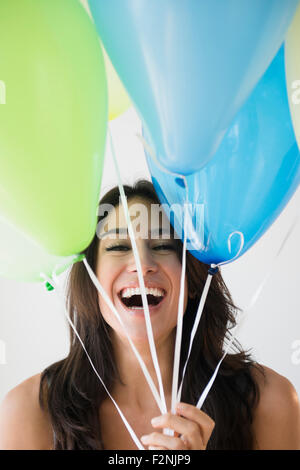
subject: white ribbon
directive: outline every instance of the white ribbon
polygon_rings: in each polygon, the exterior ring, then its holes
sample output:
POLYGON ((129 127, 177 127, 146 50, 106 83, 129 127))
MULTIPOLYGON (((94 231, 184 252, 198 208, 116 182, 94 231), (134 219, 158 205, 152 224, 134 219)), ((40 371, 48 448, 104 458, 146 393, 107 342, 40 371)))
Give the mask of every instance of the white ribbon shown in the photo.
POLYGON ((211 282, 213 276, 210 274, 208 274, 204 288, 201 297, 194 322, 193 328, 191 334, 188 353, 183 370, 182 378, 181 380, 181 384, 178 392, 177 401, 180 402, 181 400, 182 388, 186 370, 188 362, 192 348, 195 335, 197 331, 198 327, 202 314, 206 300, 210 286, 211 282))
POLYGON ((69 316, 65 306, 65 297, 56 277, 55 281, 53 278, 51 279, 46 275, 44 273, 40 273, 40 276, 46 280, 50 285, 54 287, 61 300, 64 307, 64 313, 67 320, 73 330, 81 345, 90 363, 92 368, 105 390, 109 397, 112 401, 117 410, 127 429, 131 437, 139 450, 145 450, 145 449, 138 438, 124 415, 116 402, 110 393, 98 372, 97 371, 93 363, 79 334, 78 333, 74 324, 69 316))
POLYGON ((178 387, 180 357, 182 338, 183 319, 184 311, 184 302, 185 284, 186 262, 186 240, 187 242, 186 227, 187 211, 185 206, 184 215, 184 236, 182 258, 182 266, 180 284, 180 292, 178 304, 177 326, 176 331, 176 335, 174 357, 173 370, 172 393, 172 397, 171 412, 176 415, 176 410, 178 387))
MULTIPOLYGON (((127 201, 124 190, 114 149, 111 133, 108 126, 108 131, 110 139, 111 151, 114 163, 122 205, 124 210, 128 228, 128 232, 130 239, 135 261, 141 293, 148 339, 151 355, 155 370, 159 386, 161 403, 160 409, 162 409, 163 414, 167 414, 167 407, 163 385, 162 380, 153 334, 147 298, 143 276, 141 263, 130 218, 127 201)), ((173 431, 165 429, 164 434, 172 434, 173 431)))
MULTIPOLYGON (((177 323, 174 355, 173 370, 172 389, 171 412, 176 415, 176 409, 178 389, 179 370, 180 362, 180 357, 182 337, 184 298, 185 283, 186 263, 186 256, 187 232, 186 228, 189 221, 188 218, 189 215, 188 210, 188 184, 185 176, 168 170, 161 165, 153 150, 142 136, 138 133, 137 136, 150 156, 161 169, 163 171, 175 177, 183 180, 186 193, 186 202, 183 213, 184 217, 184 235, 182 257, 182 263, 179 298, 178 305, 177 323)), ((174 435, 174 434, 171 430, 169 434, 174 435)))
MULTIPOLYGON (((141 367, 143 372, 161 412, 166 413, 167 409, 161 375, 157 357, 144 282, 141 264, 129 214, 128 206, 115 155, 111 135, 109 130, 112 153, 116 171, 121 199, 127 222, 129 234, 136 264, 141 292, 150 349, 159 385, 160 396, 145 365, 126 330, 125 326, 115 307, 85 259, 83 261, 92 280, 97 289, 118 319, 122 326, 141 367)), ((177 325, 174 356, 172 390, 172 413, 175 413, 176 403, 180 401, 184 377, 194 339, 201 317, 213 275, 208 274, 199 304, 190 339, 188 354, 183 370, 181 385, 178 391, 178 382, 181 344, 182 340, 183 309, 184 303, 184 286, 186 266, 186 235, 187 211, 185 206, 184 215, 184 234, 180 288, 178 307, 177 325)), ((94 371, 114 404, 134 442, 140 450, 145 450, 117 404, 109 392, 98 373, 73 323, 64 308, 66 317, 83 348, 94 371)), ((221 364, 229 350, 245 317, 245 310, 242 319, 235 329, 234 334, 230 333, 232 337, 225 349, 224 353, 199 399, 196 406, 201 409, 218 373, 221 364)), ((188 201, 188 189, 186 179, 183 175, 173 173, 163 168, 153 152, 142 136, 138 135, 149 154, 164 171, 184 180, 188 201)), ((228 248, 231 253, 231 237, 237 232, 241 238, 240 249, 234 257, 227 261, 216 264, 211 264, 211 267, 218 267, 229 263, 239 256, 244 244, 244 238, 241 232, 235 231, 228 237, 228 248)), ((254 294, 247 310, 252 309, 272 271, 270 268, 254 294)), ((274 260, 275 262, 299 220, 298 216, 288 232, 274 260)), ((64 297, 57 281, 49 278, 41 272, 42 277, 55 287, 60 296, 64 297)), ((173 435, 173 430, 164 430, 165 434, 173 435)))
MULTIPOLYGON (((270 267, 254 293, 247 307, 243 311, 241 315, 238 323, 234 330, 234 334, 229 332, 232 337, 226 348, 222 357, 216 367, 214 372, 211 377, 207 385, 203 391, 199 399, 197 404, 197 408, 201 409, 206 398, 213 384, 216 377, 221 364, 228 352, 231 345, 236 338, 237 334, 241 327, 247 314, 252 310, 258 299, 261 293, 264 286, 274 270, 274 266, 278 259, 284 247, 299 221, 299 215, 297 215, 292 223, 277 252, 270 267)), ((226 264, 235 258, 227 262, 221 263, 218 265, 226 264)), ((241 247, 239 251, 241 251, 241 247)))
POLYGON ((132 349, 134 353, 137 358, 143 372, 151 390, 155 400, 161 412, 164 413, 161 402, 160 397, 152 379, 145 364, 143 360, 131 339, 123 321, 114 305, 111 300, 107 294, 85 258, 83 261, 85 265, 89 275, 96 288, 118 320, 122 326, 132 349))

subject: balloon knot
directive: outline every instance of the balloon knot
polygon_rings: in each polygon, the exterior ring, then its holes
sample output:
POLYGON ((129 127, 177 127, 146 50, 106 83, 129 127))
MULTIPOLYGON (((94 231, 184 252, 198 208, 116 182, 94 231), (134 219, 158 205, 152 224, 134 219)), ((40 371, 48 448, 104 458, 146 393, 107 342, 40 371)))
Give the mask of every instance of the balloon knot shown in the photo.
POLYGON ((48 291, 50 291, 54 290, 54 288, 48 281, 47 283, 46 281, 45 286, 48 291))
POLYGON ((175 181, 179 187, 180 186, 181 188, 185 188, 185 184, 182 178, 177 177, 176 179, 175 177, 175 181))
POLYGON ((208 274, 212 275, 212 276, 218 273, 219 271, 219 267, 217 266, 215 267, 210 267, 208 270, 208 274))

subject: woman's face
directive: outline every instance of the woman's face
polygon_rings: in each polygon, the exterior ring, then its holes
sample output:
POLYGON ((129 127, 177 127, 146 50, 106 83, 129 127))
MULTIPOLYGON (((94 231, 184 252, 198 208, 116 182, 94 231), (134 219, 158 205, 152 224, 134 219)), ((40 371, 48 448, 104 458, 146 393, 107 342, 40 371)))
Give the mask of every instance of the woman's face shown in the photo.
MULTIPOLYGON (((148 301, 153 334, 156 341, 162 341, 168 338, 177 323, 178 305, 180 288, 181 264, 176 251, 176 241, 170 236, 170 226, 164 212, 158 217, 159 204, 151 203, 148 199, 134 198, 128 202, 129 210, 141 263, 142 270, 148 301)), ((125 216, 122 206, 117 206, 105 219, 98 232, 99 239, 98 257, 96 271, 98 279, 114 304, 132 340, 136 342, 148 342, 146 326, 137 270, 129 236, 127 232, 127 225, 125 216)), ((99 294, 99 303, 101 312, 105 320, 113 329, 119 338, 126 338, 123 328, 102 297, 99 294)), ((187 282, 185 282, 184 312, 187 304, 187 282)))

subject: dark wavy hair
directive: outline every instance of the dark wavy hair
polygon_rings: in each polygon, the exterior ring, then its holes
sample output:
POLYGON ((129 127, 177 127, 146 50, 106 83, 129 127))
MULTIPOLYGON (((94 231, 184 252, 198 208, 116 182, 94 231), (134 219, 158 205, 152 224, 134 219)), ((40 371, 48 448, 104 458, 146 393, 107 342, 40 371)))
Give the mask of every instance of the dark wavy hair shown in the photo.
MULTIPOLYGON (((83 349, 72 329, 70 329, 70 349, 67 357, 51 365, 44 370, 41 376, 39 399, 41 407, 48 412, 52 425, 55 450, 99 450, 104 449, 101 433, 99 410, 100 404, 108 396, 93 370, 83 349)), ((259 389, 252 373, 254 367, 263 372, 261 367, 251 359, 249 352, 244 351, 236 340, 233 344, 233 352, 227 355, 223 361, 213 386, 202 408, 215 422, 215 427, 208 443, 207 449, 249 450, 255 448, 252 424, 254 411, 259 399, 259 389)), ((223 354, 224 341, 229 330, 235 326, 237 309, 219 271, 213 277, 201 320, 198 327, 185 376, 182 392, 182 401, 195 405, 223 354)), ((68 279, 67 292, 67 307, 71 318, 99 374, 110 391, 120 378, 111 341, 111 328, 102 317, 98 300, 98 293, 83 263, 79 262, 73 265, 68 279)), ((181 376, 189 342, 190 334, 201 295, 206 279, 209 266, 201 262, 187 252, 186 271, 188 282, 188 302, 183 324, 180 374, 181 376)), ((132 187, 123 186, 128 201, 135 196, 160 204, 152 184, 144 179, 132 187)), ((84 253, 92 269, 96 268, 99 239, 95 233, 94 239, 84 253)), ((119 205, 119 191, 116 186, 101 199, 100 204, 119 205)), ((177 240, 177 251, 180 261, 182 253, 182 242, 177 240)))

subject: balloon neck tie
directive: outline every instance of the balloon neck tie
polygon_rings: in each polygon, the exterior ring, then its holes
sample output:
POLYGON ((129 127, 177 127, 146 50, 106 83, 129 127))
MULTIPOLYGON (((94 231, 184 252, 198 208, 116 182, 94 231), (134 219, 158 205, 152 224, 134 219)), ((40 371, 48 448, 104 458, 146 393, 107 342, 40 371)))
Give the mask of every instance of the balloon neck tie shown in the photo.
POLYGON ((47 281, 46 283, 45 281, 45 286, 48 291, 50 291, 54 290, 54 287, 47 281))
POLYGON ((212 277, 213 276, 219 272, 219 267, 217 266, 211 266, 208 270, 208 275, 209 273, 212 277))
MULTIPOLYGON (((40 276, 44 278, 45 282, 45 288, 49 291, 51 291, 55 289, 55 282, 57 282, 57 277, 56 273, 62 268, 64 268, 65 264, 64 261, 63 263, 57 264, 54 268, 52 272, 52 277, 50 276, 49 278, 50 282, 45 279, 45 275, 42 273, 40 273, 40 276)), ((81 261, 85 258, 85 254, 74 254, 72 257, 72 264, 74 264, 77 262, 81 261)))

